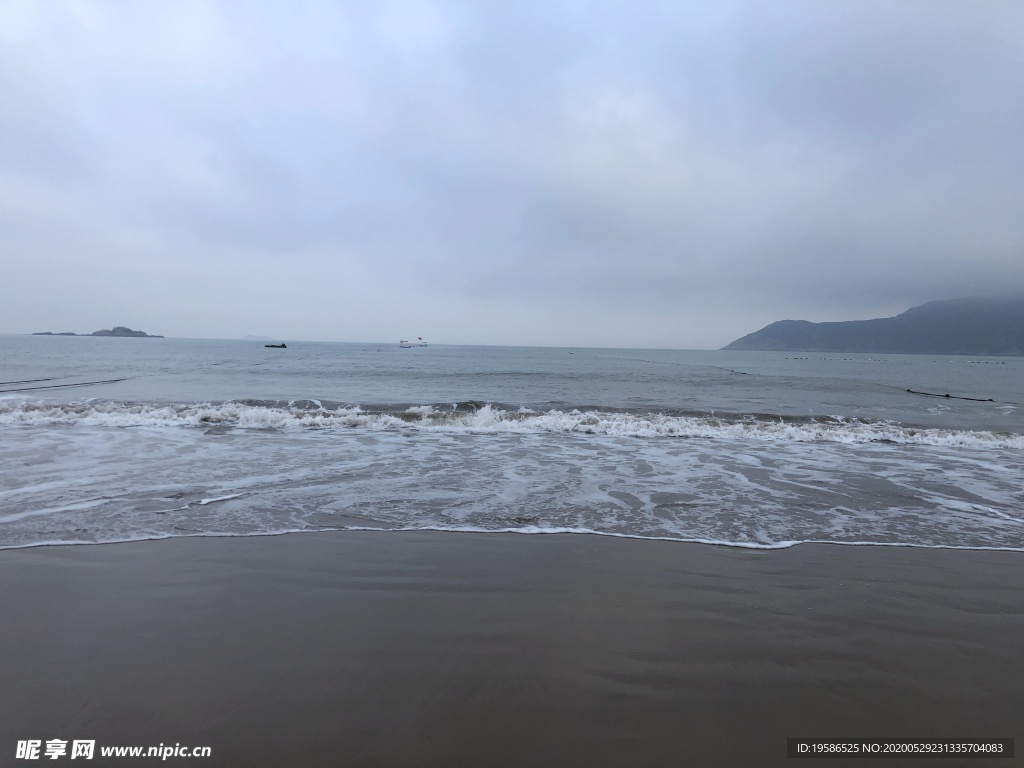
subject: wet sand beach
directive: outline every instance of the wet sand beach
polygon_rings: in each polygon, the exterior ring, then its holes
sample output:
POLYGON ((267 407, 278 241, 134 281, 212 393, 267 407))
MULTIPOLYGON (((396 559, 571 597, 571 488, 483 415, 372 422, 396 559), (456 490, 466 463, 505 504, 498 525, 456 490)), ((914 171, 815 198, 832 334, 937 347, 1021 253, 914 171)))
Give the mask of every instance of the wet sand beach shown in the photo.
MULTIPOLYGON (((1007 552, 803 545, 788 550, 762 551, 595 536, 393 532, 327 532, 251 538, 202 538, 0 551, 0 748, 11 765, 19 739, 94 739, 99 745, 210 745, 212 758, 167 760, 167 764, 222 766, 526 766, 837 765, 847 761, 786 759, 786 737, 1017 738, 1024 736, 1024 555, 1007 552)), ((925 765, 923 760, 873 760, 862 765, 925 765)), ((940 765, 980 765, 990 761, 943 759, 940 765)))

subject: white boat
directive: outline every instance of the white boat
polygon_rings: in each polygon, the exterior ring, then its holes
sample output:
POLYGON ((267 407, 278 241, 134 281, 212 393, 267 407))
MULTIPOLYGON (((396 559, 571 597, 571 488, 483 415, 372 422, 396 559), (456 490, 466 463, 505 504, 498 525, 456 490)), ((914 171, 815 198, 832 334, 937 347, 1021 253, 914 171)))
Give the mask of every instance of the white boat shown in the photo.
POLYGON ((412 342, 405 340, 400 340, 399 345, 402 348, 426 347, 429 345, 421 337, 417 337, 417 342, 412 342))

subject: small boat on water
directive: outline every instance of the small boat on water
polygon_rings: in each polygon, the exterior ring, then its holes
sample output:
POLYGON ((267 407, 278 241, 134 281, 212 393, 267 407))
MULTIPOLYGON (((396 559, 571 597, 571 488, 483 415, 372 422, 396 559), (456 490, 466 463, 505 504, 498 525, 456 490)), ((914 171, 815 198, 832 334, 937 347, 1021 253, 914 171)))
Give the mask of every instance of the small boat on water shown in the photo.
POLYGON ((422 347, 426 347, 429 345, 421 337, 417 337, 417 342, 412 342, 405 340, 400 340, 399 344, 400 348, 409 348, 422 347))
POLYGON ((267 348, 278 348, 282 349, 287 348, 287 346, 284 342, 280 344, 265 344, 264 346, 267 348))

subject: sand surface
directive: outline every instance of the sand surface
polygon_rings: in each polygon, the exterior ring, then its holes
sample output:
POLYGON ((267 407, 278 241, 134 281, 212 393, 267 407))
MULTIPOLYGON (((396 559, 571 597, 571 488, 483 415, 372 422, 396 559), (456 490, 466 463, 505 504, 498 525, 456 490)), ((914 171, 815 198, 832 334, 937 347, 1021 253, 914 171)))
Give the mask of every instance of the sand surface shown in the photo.
MULTIPOLYGON (((212 758, 168 759, 167 764, 238 766, 702 766, 841 765, 850 761, 786 759, 786 737, 1016 737, 1019 754, 1024 713, 1024 556, 1017 553, 807 545, 768 552, 592 536, 491 534, 338 532, 251 538, 206 538, 0 551, 0 765, 34 763, 13 760, 18 739, 95 739, 98 745, 210 745, 212 758)), ((1015 760, 941 760, 940 765, 1018 765, 1015 760)), ((853 765, 926 765, 925 760, 873 760, 853 765)), ((155 764, 159 760, 122 758, 105 764, 155 764)))

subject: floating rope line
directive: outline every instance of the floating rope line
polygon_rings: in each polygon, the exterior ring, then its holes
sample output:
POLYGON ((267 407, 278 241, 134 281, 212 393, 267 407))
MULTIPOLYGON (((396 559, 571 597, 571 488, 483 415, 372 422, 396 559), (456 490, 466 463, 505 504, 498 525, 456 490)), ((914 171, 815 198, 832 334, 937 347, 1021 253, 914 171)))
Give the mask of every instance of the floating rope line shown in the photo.
POLYGON ((758 376, 763 375, 758 373, 752 373, 734 370, 720 366, 711 365, 710 367, 720 370, 722 370, 741 375, 751 375, 758 376))
POLYGON ((721 366, 698 362, 662 360, 652 360, 640 358, 600 355, 590 355, 588 356, 595 359, 614 360, 629 362, 635 362, 668 366, 684 366, 692 368, 710 368, 725 371, 740 375, 760 376, 764 374, 739 371, 721 366))
POLYGON ((0 393, 5 393, 20 392, 45 389, 65 388, 78 387, 120 382, 134 377, 125 377, 110 380, 96 381, 77 383, 28 387, 4 390, 0 390, 0 393))
POLYGON ((906 391, 909 393, 926 396, 946 398, 947 399, 955 399, 978 402, 995 402, 993 398, 989 398, 985 399, 981 398, 975 398, 963 396, 956 396, 948 394, 943 394, 931 393, 919 391, 915 391, 908 388, 906 391))
POLYGON ((60 377, 49 377, 46 378, 27 380, 18 381, 0 382, 0 386, 12 385, 17 384, 21 384, 34 383, 42 381, 48 381, 55 380, 60 377))

